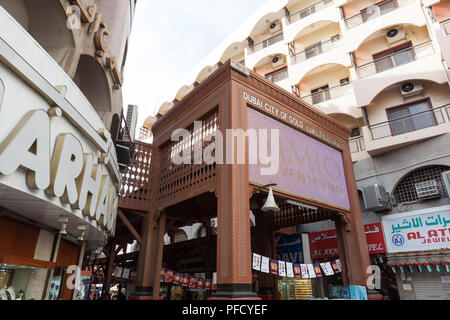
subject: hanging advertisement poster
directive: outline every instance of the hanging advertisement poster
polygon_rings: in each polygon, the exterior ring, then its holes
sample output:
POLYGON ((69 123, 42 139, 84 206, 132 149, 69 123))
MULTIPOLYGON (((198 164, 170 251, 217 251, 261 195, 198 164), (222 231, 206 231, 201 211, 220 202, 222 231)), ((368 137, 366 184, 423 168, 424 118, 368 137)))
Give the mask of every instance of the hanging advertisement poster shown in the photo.
POLYGON ((400 252, 423 251, 450 248, 450 205, 445 206, 430 208, 414 211, 395 214, 391 214, 382 218, 384 234, 386 239, 387 251, 391 253, 400 252))
POLYGON ((197 285, 197 279, 194 277, 190 277, 189 281, 188 288, 193 289, 195 289, 197 285))
POLYGON ((314 264, 314 270, 317 276, 317 277, 321 277, 322 275, 321 269, 319 264, 314 264))
POLYGON ((253 253, 253 262, 252 266, 254 270, 259 271, 260 271, 261 267, 261 255, 253 253))
POLYGON ((278 261, 276 260, 271 259, 270 262, 270 272, 273 274, 278 275, 278 261))
POLYGON ((279 276, 286 277, 286 263, 283 261, 278 261, 279 276))
POLYGON ((328 263, 320 263, 320 265, 325 274, 325 275, 330 276, 334 274, 334 272, 330 262, 326 262, 328 263))
POLYGON ((197 281, 197 288, 202 289, 203 289, 204 281, 204 279, 202 278, 198 278, 197 281))
MULTIPOLYGON (((330 229, 317 232, 313 232, 309 233, 309 238, 311 257, 313 260, 318 259, 327 259, 339 257, 338 243, 335 229, 330 229)), ((372 223, 364 225, 364 228, 369 254, 386 253, 386 247, 383 232, 382 223, 372 223)))
POLYGON ((287 277, 293 278, 294 277, 294 273, 293 264, 289 262, 286 262, 286 273, 287 277))
POLYGON ((276 259, 281 260, 288 262, 295 263, 303 263, 303 255, 302 234, 293 234, 291 235, 285 235, 281 236, 277 244, 276 249, 276 259))
POLYGON ((307 265, 306 264, 302 264, 300 265, 301 267, 301 274, 302 278, 309 278, 308 269, 307 265))
POLYGON ((212 281, 211 279, 206 279, 204 283, 204 287, 206 290, 210 290, 212 281))
MULTIPOLYGON (((181 278, 181 274, 179 273, 175 273, 173 277, 173 283, 177 285, 180 284, 181 278)), ((168 271, 168 273, 172 272, 173 271, 168 271)))
POLYGON ((314 266, 311 264, 307 264, 308 271, 309 277, 310 278, 315 278, 316 276, 315 269, 314 271, 314 266))
POLYGON ((300 264, 294 264, 294 277, 298 278, 302 277, 301 269, 300 264))
POLYGON ((269 258, 264 256, 263 255, 261 262, 261 272, 268 273, 270 272, 269 262, 269 258))

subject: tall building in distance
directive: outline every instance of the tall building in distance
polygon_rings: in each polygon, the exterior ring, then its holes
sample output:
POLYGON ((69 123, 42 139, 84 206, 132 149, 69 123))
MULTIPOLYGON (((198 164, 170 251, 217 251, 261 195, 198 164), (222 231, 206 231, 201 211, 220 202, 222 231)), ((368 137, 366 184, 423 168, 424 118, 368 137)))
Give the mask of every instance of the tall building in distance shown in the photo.
MULTIPOLYGON (((274 0, 268 2, 212 52, 184 84, 160 106, 156 117, 149 117, 142 128, 147 133, 157 118, 163 116, 229 59, 236 61, 305 101, 344 124, 351 130, 350 145, 356 179, 362 206, 364 223, 382 223, 387 252, 384 258, 393 269, 400 271, 395 275, 401 299, 450 299, 448 283, 441 279, 440 268, 450 263, 450 233, 446 221, 450 224, 450 88, 450 0, 437 0, 274 0), (420 272, 422 268, 430 265, 434 271, 420 272), (437 223, 433 230, 431 221, 437 223)), ((303 225, 296 232, 313 232, 334 228, 332 224, 319 223, 312 225, 303 225)))
POLYGON ((122 91, 123 75, 136 0, 0 0, 0 299, 54 300, 87 299, 83 279, 90 279, 90 274, 81 273, 81 286, 67 286, 67 279, 74 271, 73 266, 83 267, 85 257, 101 253, 107 241, 115 233, 119 189, 121 178, 115 147, 117 129, 123 106, 122 91))

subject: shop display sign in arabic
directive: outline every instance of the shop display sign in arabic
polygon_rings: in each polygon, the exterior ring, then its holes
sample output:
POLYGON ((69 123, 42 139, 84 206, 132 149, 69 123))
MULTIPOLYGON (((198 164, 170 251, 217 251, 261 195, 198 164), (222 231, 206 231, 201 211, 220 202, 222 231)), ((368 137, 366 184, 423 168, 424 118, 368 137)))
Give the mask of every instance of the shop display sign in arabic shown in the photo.
POLYGON ((414 214, 412 211, 403 215, 397 215, 394 217, 383 217, 383 225, 386 241, 387 248, 388 252, 404 252, 415 251, 432 250, 446 248, 450 248, 450 209, 425 213, 414 214))

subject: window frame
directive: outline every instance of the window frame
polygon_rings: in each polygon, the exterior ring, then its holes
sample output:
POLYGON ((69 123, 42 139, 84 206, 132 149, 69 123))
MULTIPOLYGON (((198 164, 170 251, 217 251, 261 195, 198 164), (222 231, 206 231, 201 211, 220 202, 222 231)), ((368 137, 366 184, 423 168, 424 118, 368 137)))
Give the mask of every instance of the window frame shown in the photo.
POLYGON ((411 40, 410 40, 400 44, 372 54, 372 60, 374 64, 376 72, 377 73, 378 73, 389 70, 391 69, 386 69, 379 71, 377 65, 377 60, 384 58, 382 57, 375 58, 378 56, 387 53, 385 52, 390 52, 389 56, 390 55, 393 55, 396 50, 401 49, 399 50, 405 49, 409 47, 411 50, 414 57, 415 57, 415 52, 413 44, 411 40))
MULTIPOLYGON (((391 133, 391 137, 397 136, 403 134, 420 130, 422 130, 420 129, 405 132, 398 134, 394 134, 393 128, 392 125, 392 121, 396 120, 391 118, 391 116, 390 112, 396 109, 399 109, 407 107, 411 105, 417 104, 421 102, 427 102, 428 107, 430 112, 431 111, 433 110, 433 107, 430 96, 425 98, 423 98, 405 103, 387 108, 386 107, 385 111, 387 115, 389 126, 391 133)), ((432 112, 432 118, 435 126, 438 124, 436 116, 434 112, 432 112)), ((422 128, 422 129, 426 129, 427 128, 422 128)))

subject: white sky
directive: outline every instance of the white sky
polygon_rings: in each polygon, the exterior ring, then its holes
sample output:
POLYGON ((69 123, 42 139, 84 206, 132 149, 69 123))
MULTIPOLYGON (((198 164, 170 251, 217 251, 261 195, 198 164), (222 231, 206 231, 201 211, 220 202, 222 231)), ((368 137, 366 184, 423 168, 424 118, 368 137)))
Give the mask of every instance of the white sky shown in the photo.
POLYGON ((138 110, 139 114, 137 128, 137 133, 147 116, 154 115, 159 107, 164 101, 162 97, 164 93, 174 88, 170 86, 178 79, 183 78, 204 58, 231 33, 267 1, 265 0, 154 0, 138 0, 132 29, 124 75, 124 85, 123 89, 124 103, 124 110, 130 104, 135 104, 139 106, 138 110))

